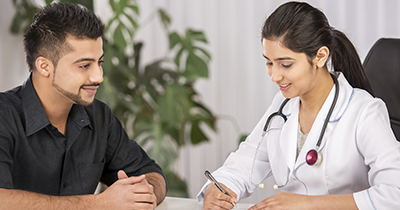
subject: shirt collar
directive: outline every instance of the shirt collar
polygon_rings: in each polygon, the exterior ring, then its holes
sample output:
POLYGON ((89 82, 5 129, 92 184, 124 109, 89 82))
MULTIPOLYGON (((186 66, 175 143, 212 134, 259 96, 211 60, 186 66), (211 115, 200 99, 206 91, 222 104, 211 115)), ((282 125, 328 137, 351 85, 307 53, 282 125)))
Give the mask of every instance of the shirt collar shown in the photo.
MULTIPOLYGON (((51 123, 46 114, 44 110, 36 92, 33 86, 32 79, 31 80, 32 75, 27 79, 22 86, 22 104, 26 121, 26 135, 29 136, 37 132, 42 129, 51 124, 51 123)), ((88 125, 91 129, 90 121, 86 111, 83 106, 78 105, 74 104, 69 115, 69 120, 73 121, 77 125, 81 128, 88 125)))
MULTIPOLYGON (((71 109, 68 120, 75 123, 79 129, 84 128, 82 127, 89 126, 92 130, 91 122, 90 124, 90 119, 84 107, 80 105, 74 104, 71 109)), ((88 106, 92 106, 94 105, 90 105, 88 106)))
POLYGON ((26 121, 26 132, 27 136, 29 136, 33 134, 42 129, 50 124, 51 124, 43 108, 34 88, 33 85, 31 78, 31 74, 28 79, 23 84, 21 89, 22 93, 22 104, 26 121))

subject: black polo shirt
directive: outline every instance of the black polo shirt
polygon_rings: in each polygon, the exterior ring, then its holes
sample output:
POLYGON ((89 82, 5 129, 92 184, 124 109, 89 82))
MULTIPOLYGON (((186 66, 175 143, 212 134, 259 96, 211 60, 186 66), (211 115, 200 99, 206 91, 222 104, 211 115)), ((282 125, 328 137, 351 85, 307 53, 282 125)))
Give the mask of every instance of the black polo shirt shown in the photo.
POLYGON ((123 169, 130 177, 150 172, 157 172, 164 176, 161 169, 145 152, 135 141, 129 139, 120 122, 111 112, 108 106, 96 99, 91 105, 85 107, 78 105, 73 105, 68 118, 65 136, 52 125, 46 115, 39 99, 34 89, 31 79, 29 77, 24 84, 6 92, 0 94, 0 188, 18 189, 53 195, 70 195, 89 194, 94 193, 99 180, 110 186, 117 178, 117 171, 123 169))

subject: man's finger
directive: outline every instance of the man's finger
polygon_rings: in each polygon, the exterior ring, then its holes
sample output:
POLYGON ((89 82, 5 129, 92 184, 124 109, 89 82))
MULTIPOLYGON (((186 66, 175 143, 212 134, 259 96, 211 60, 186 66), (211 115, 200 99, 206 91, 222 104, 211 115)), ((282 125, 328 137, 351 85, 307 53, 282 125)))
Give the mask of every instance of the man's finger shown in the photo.
POLYGON ((134 199, 136 203, 156 203, 157 199, 156 201, 156 196, 153 194, 141 194, 135 193, 133 199, 134 199))
POLYGON ((127 184, 131 185, 133 184, 142 182, 145 178, 145 175, 140 175, 142 176, 135 176, 119 179, 118 182, 122 184, 127 184))
POLYGON ((123 179, 128 178, 128 177, 124 171, 123 170, 119 170, 118 173, 118 179, 123 179))

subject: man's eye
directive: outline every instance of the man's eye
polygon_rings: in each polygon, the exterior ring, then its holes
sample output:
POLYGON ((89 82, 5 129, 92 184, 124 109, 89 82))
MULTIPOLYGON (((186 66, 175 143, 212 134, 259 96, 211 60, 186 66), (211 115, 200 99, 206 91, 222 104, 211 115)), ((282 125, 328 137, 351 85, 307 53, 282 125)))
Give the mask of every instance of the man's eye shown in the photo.
POLYGON ((272 62, 266 62, 266 66, 272 66, 272 62))
POLYGON ((98 62, 100 67, 101 66, 102 66, 104 62, 103 60, 102 60, 98 62))
POLYGON ((290 68, 292 65, 293 64, 283 65, 282 63, 282 67, 286 68, 290 68))
POLYGON ((91 65, 89 64, 85 64, 87 65, 80 66, 80 68, 86 69, 87 68, 91 65))

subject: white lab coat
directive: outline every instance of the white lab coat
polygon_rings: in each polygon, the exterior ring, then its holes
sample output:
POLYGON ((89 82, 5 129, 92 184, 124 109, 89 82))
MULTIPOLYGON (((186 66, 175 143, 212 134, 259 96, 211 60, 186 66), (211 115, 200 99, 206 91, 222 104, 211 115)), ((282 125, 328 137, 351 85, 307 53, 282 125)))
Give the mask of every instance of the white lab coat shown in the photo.
MULTIPOLYGON (((287 121, 283 125, 281 118, 277 117, 272 120, 271 128, 281 128, 280 130, 273 129, 266 134, 260 146, 256 159, 252 178, 252 182, 258 184, 268 177, 273 175, 278 185, 282 185, 288 180, 288 184, 280 189, 288 192, 311 195, 340 194, 352 193, 359 209, 400 209, 400 144, 396 139, 391 129, 387 109, 383 101, 372 96, 363 90, 351 87, 342 73, 338 76, 339 86, 339 97, 325 132, 319 151, 324 156, 321 165, 308 166, 305 161, 306 153, 311 149, 315 149, 323 124, 334 98, 335 92, 335 86, 331 91, 316 118, 296 161, 297 133, 298 129, 299 101, 298 97, 291 99, 283 109, 283 114, 287 116, 287 121)), ((246 140, 240 145, 238 150, 230 154, 223 166, 213 173, 216 179, 231 189, 238 195, 238 199, 247 197, 253 193, 256 187, 249 180, 255 149, 260 141, 262 132, 268 116, 277 111, 284 99, 282 94, 278 93, 267 111, 246 140)), ((205 183, 198 196, 198 201, 202 203, 204 187, 209 183, 205 183)))

